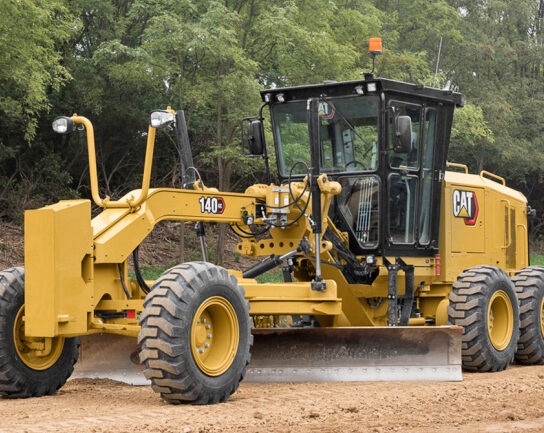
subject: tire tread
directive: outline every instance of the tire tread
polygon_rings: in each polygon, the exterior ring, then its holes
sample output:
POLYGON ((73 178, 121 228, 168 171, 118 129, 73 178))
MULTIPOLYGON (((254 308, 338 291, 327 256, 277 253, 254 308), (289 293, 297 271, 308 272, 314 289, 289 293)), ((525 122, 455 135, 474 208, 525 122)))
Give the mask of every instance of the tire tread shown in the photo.
POLYGON ((462 346, 462 365, 465 370, 482 372, 493 371, 500 371, 506 369, 513 360, 518 339, 518 327, 519 317, 517 300, 513 300, 512 305, 514 312, 514 328, 511 341, 504 351, 498 351, 491 345, 487 332, 487 303, 491 295, 490 288, 499 281, 504 282, 510 287, 507 291, 511 291, 511 296, 516 297, 513 285, 508 276, 501 268, 485 265, 481 265, 464 270, 453 284, 449 297, 448 316, 448 324, 463 327, 462 346))
POLYGON ((251 320, 249 316, 249 303, 244 297, 245 293, 242 287, 238 285, 235 277, 229 274, 226 269, 206 262, 190 262, 178 265, 166 271, 156 282, 144 302, 144 311, 140 317, 141 330, 138 340, 142 347, 140 359, 145 365, 144 375, 151 380, 153 389, 160 394, 163 399, 171 403, 210 404, 226 401, 237 389, 244 376, 250 357, 249 349, 244 355, 242 362, 242 371, 226 389, 209 390, 204 387, 190 373, 186 363, 192 362, 190 349, 179 344, 178 336, 193 322, 188 313, 189 304, 198 297, 200 291, 209 283, 220 281, 231 285, 243 301, 244 312, 250 320, 246 331, 250 348, 253 340, 251 333, 251 320))
POLYGON ((520 337, 515 358, 518 363, 529 365, 536 364, 544 365, 544 337, 542 334, 540 326, 540 303, 544 294, 544 267, 540 266, 529 266, 519 271, 512 279, 515 285, 519 303, 520 311, 520 337))
POLYGON ((18 310, 24 301, 25 271, 23 267, 15 267, 0 272, 0 395, 6 398, 19 398, 36 397, 53 394, 64 385, 73 372, 74 366, 78 359, 79 338, 66 338, 61 360, 45 371, 42 380, 34 380, 25 374, 25 368, 16 367, 13 363, 18 362, 22 364, 21 360, 16 360, 10 355, 11 351, 12 337, 8 335, 13 328, 13 323, 8 323, 8 319, 14 308, 18 310))

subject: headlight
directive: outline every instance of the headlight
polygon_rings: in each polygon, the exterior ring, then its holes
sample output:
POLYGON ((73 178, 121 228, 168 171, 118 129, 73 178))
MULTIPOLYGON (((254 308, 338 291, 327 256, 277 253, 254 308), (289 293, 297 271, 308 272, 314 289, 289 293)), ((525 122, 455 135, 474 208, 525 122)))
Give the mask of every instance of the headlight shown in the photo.
POLYGON ((61 116, 63 117, 58 117, 53 121, 52 126, 53 130, 57 133, 62 134, 68 134, 74 131, 75 127, 73 119, 69 117, 67 117, 61 116))
POLYGON ((175 119, 174 114, 169 111, 163 110, 158 110, 152 112, 150 116, 150 126, 156 128, 160 128, 174 122, 175 119))

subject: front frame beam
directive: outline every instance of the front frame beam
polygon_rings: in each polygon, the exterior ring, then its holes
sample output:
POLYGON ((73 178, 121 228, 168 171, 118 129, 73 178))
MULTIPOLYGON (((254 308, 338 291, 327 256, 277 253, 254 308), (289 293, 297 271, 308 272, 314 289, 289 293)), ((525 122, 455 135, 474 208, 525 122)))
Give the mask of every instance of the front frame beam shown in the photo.
MULTIPOLYGON (((333 280, 326 281, 326 290, 318 292, 311 289, 311 282, 275 283, 265 283, 261 284, 252 279, 240 279, 239 284, 245 289, 246 297, 250 304, 250 315, 302 315, 307 314, 336 316, 342 313, 342 301, 337 295, 337 286, 333 280)), ((95 316, 91 321, 87 334, 98 333, 106 333, 131 336, 136 337, 140 330, 137 319, 116 318, 106 322, 95 316)), ((94 310, 106 312, 122 312, 128 310, 134 310, 136 318, 144 310, 142 298, 132 300, 101 300, 94 310)), ((238 277, 241 272, 230 270, 229 272, 238 277)))

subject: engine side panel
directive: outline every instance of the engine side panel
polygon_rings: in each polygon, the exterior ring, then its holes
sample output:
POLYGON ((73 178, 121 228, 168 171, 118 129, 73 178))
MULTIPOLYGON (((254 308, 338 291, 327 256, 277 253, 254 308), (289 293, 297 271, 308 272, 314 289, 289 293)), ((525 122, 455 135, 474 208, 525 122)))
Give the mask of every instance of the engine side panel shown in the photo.
POLYGON ((476 265, 490 265, 502 268, 511 275, 528 264, 527 231, 527 200, 521 193, 493 180, 477 175, 453 172, 446 172, 442 190, 443 194, 441 217, 440 252, 441 264, 441 280, 452 283, 463 270, 476 265))

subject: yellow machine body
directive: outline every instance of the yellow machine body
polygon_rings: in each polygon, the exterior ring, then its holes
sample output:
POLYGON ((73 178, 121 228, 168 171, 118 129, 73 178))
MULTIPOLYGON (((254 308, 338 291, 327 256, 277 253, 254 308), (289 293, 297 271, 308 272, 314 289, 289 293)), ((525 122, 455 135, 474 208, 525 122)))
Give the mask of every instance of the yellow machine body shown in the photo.
POLYGON ((476 263, 495 266, 503 269, 512 276, 516 271, 528 265, 527 201, 523 194, 506 186, 503 178, 495 177, 490 179, 485 172, 479 175, 455 172, 446 172, 443 189, 441 232, 440 237, 441 278, 446 282, 453 282, 462 271, 476 263), (455 217, 454 191, 468 191, 476 196, 478 207, 476 220, 473 225, 467 225, 463 216, 455 217))
MULTIPOLYGON (((68 337, 86 336, 80 349, 85 353, 77 368, 82 375, 130 381, 127 370, 135 366, 166 400, 176 402, 213 403, 226 400, 246 374, 255 381, 402 380, 461 380, 461 366, 474 371, 505 370, 517 354, 528 363, 544 360, 544 339, 520 321, 520 309, 542 328, 541 304, 532 305, 544 288, 544 268, 528 267, 527 199, 506 185, 505 179, 491 173, 469 174, 467 166, 446 162, 454 108, 463 105, 461 94, 367 76, 364 80, 265 90, 259 117, 248 118, 248 148, 253 155, 262 156, 269 171, 261 109, 269 105, 278 166, 278 184, 253 184, 242 193, 222 192, 196 179, 184 115, 170 109, 151 112, 141 187, 116 201, 99 195, 93 126, 89 120, 77 115, 55 119, 58 133, 69 133, 81 124, 87 135, 92 202, 103 210, 92 219, 90 200, 64 201, 25 213, 25 268, 12 268, 0 274, 0 303, 14 318, 14 324, 3 330, 12 333, 18 358, 36 370, 48 365, 65 382, 77 357, 79 340, 68 337), (144 281, 138 267, 138 247, 158 223, 165 220, 196 223, 204 260, 176 265, 155 281, 144 281), (181 162, 182 188, 150 188, 156 127, 174 125, 181 162), (244 270, 227 270, 208 262, 202 223, 227 223, 240 238, 235 253, 264 260, 244 270), (260 283, 255 278, 281 264, 284 282, 260 283), (293 326, 277 329, 286 316, 293 326), (131 255, 135 279, 128 269, 131 255)), ((6 395, 26 380, 23 395, 43 395, 59 388, 56 379, 45 386, 22 370, 0 392, 6 395)))
MULTIPOLYGON (((274 194, 282 194, 278 186, 254 185, 243 194, 221 193, 214 189, 202 189, 197 185, 194 191, 171 189, 151 189, 142 204, 135 208, 110 207, 91 220, 89 200, 64 201, 41 209, 27 211, 25 221, 26 311, 26 335, 34 337, 73 336, 102 332, 134 336, 139 332, 137 316, 143 309, 144 296, 136 282, 128 278, 127 259, 136 246, 140 244, 158 222, 164 220, 225 222, 243 224, 243 214, 255 215, 256 204, 274 200, 274 194), (203 197, 221 197, 224 202, 224 211, 220 214, 202 214, 199 200, 203 197), (94 311, 136 311, 133 318, 112 319, 106 323, 94 315, 94 311), (126 299, 120 280, 119 265, 131 292, 131 299, 126 299)), ((441 219, 440 254, 433 258, 410 258, 416 283, 415 298, 422 316, 410 319, 409 325, 446 324, 449 292, 458 274, 474 264, 487 264, 503 268, 511 275, 528 264, 526 198, 520 193, 505 186, 503 179, 448 171, 443 182, 441 219), (466 224, 470 212, 474 223, 466 224), (467 202, 470 193, 476 198, 467 202)), ((239 271, 230 271, 244 288, 251 307, 251 315, 314 315, 326 326, 387 326, 387 303, 372 306, 367 300, 387 297, 388 271, 378 257, 379 274, 372 285, 349 284, 338 269, 325 263, 332 261, 330 241, 323 241, 321 253, 326 290, 319 293, 310 289, 310 275, 300 275, 302 282, 258 284, 254 279, 244 279, 239 271)), ((293 249, 304 236, 310 237, 311 227, 305 218, 287 229, 272 229, 270 238, 259 240, 244 240, 238 244, 237 251, 250 257, 281 255, 293 249)), ((341 191, 337 182, 321 182, 324 216, 333 197, 341 191)), ((404 295, 404 277, 399 273, 399 295, 404 295)), ((142 194, 139 190, 127 194, 121 201, 142 194)), ((302 193, 303 183, 294 186, 295 195, 302 193)), ((326 224, 334 230, 332 223, 327 219, 326 224)))
MULTIPOLYGON (((74 336, 101 333, 137 336, 140 329, 137 318, 143 309, 144 294, 134 280, 129 279, 127 261, 131 252, 142 242, 158 222, 165 220, 218 222, 244 224, 243 215, 255 215, 256 204, 275 199, 277 186, 254 185, 243 194, 217 192, 216 188, 207 188, 197 182, 194 190, 164 189, 149 189, 149 180, 154 142, 154 128, 150 127, 142 190, 132 191, 117 202, 99 198, 96 173, 90 157, 91 183, 94 201, 105 209, 91 221, 90 200, 65 201, 39 209, 27 211, 25 215, 25 265, 26 271, 25 312, 25 334, 30 337, 74 336), (134 311, 132 318, 121 318, 104 321, 93 313, 98 310, 111 312, 134 311), (223 205, 221 212, 212 213, 202 210, 200 201, 209 198, 219 198, 223 205), (122 272, 132 299, 126 299, 120 277, 122 272)), ((312 291, 308 282, 258 284, 254 279, 242 279, 239 271, 230 271, 238 276, 251 304, 251 315, 314 314, 334 317, 341 315, 342 303, 334 280, 327 281, 326 290, 319 292, 312 291)), ((293 230, 287 230, 275 247, 269 243, 258 252, 264 254, 271 248, 278 254, 293 249, 310 227, 304 218, 293 230)), ((323 205, 325 213, 333 196, 341 190, 336 182, 322 183, 323 205)), ((75 121, 86 125, 90 156, 95 152, 92 126, 87 119, 75 116, 75 121)), ((304 186, 301 182, 294 190, 300 194, 304 186)))
POLYGON ((91 209, 89 200, 65 201, 37 210, 27 211, 25 217, 25 264, 28 270, 26 274, 25 309, 25 330, 28 335, 51 337, 59 335, 77 335, 88 331, 87 323, 93 309, 92 277, 93 273, 93 241, 90 220, 91 209))
MULTIPOLYGON (((135 310, 138 315, 143 309, 144 296, 136 282, 128 277, 127 260, 134 248, 141 243, 160 220, 194 221, 241 222, 243 212, 254 212, 256 199, 265 199, 266 188, 258 188, 263 195, 220 193, 226 204, 223 214, 203 217, 200 213, 199 197, 218 197, 216 190, 192 191, 169 189, 150 190, 148 199, 137 209, 110 208, 105 210, 91 221, 89 200, 65 201, 26 213, 25 230, 26 260, 26 335, 35 337, 72 336, 101 332, 107 332, 136 336, 140 330, 136 319, 117 319, 112 323, 105 323, 93 314, 94 310, 115 311, 135 310), (126 300, 120 279, 119 264, 131 291, 131 299, 126 300)), ((320 292, 311 291, 309 282, 258 284, 254 279, 242 279, 241 272, 233 270, 251 302, 251 313, 258 315, 293 314, 311 314, 340 315, 342 301, 338 298, 335 280, 327 281, 327 290, 320 292)), ((297 238, 285 238, 278 242, 278 250, 293 249, 297 238)))

